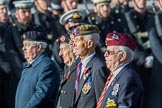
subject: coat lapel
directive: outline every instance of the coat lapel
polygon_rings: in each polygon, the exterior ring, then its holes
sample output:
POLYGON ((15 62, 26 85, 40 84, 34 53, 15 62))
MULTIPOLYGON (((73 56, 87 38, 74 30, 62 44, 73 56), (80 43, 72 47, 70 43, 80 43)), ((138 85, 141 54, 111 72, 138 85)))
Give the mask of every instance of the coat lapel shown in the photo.
POLYGON ((113 89, 114 86, 122 75, 126 70, 128 66, 125 66, 121 71, 114 79, 108 88, 106 92, 105 98, 110 97, 108 96, 112 93, 113 89))
POLYGON ((81 79, 80 80, 78 91, 78 93, 76 95, 75 100, 75 104, 79 98, 80 94, 81 96, 82 89, 84 85, 85 84, 87 79, 91 74, 91 70, 93 63, 93 62, 96 58, 96 54, 92 59, 93 60, 90 60, 86 66, 87 70, 88 68, 87 72, 87 76, 85 80, 83 77, 84 74, 83 74, 81 79))

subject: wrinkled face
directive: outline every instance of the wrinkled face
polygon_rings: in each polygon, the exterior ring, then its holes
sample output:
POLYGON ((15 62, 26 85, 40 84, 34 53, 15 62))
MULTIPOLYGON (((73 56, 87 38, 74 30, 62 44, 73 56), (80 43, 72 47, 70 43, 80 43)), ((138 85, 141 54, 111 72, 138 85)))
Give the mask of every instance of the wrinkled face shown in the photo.
POLYGON ((140 9, 145 9, 146 5, 146 0, 133 0, 134 2, 134 6, 140 9))
POLYGON ((46 11, 48 7, 49 1, 50 0, 36 0, 35 3, 36 7, 40 8, 42 10, 46 11))
POLYGON ((76 9, 78 4, 78 0, 63 0, 61 4, 65 12, 67 12, 73 9, 76 9))
POLYGON ((7 8, 6 5, 0 5, 0 22, 6 22, 8 18, 7 12, 7 8))
POLYGON ((108 68, 109 68, 111 72, 112 72, 117 69, 120 65, 120 59, 119 52, 121 51, 117 50, 118 49, 114 46, 111 46, 107 47, 107 48, 104 55, 107 67, 108 68))
POLYGON ((16 17, 19 22, 25 24, 27 24, 31 22, 32 18, 31 10, 29 9, 17 9, 16 12, 16 17))
POLYGON ((35 43, 33 43, 33 42, 28 40, 24 40, 23 43, 23 50, 25 59, 29 62, 31 62, 38 54, 40 47, 39 49, 40 45, 39 43, 39 45, 35 43))
POLYGON ((69 44, 65 43, 61 43, 63 44, 60 44, 60 47, 59 56, 61 56, 65 64, 71 63, 73 58, 73 55, 71 49, 70 51, 70 47, 69 44))
POLYGON ((109 15, 111 10, 109 4, 107 3, 100 3, 96 5, 96 11, 98 15, 102 18, 107 18, 109 15))
POLYGON ((78 36, 74 38, 73 49, 73 53, 77 56, 82 57, 87 56, 88 48, 88 43, 86 42, 89 42, 84 39, 84 36, 78 36))

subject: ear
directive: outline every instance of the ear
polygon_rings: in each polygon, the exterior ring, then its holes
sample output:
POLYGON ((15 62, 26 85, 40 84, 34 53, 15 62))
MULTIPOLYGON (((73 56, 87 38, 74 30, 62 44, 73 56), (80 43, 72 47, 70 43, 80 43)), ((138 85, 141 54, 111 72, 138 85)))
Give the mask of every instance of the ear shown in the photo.
POLYGON ((87 48, 89 48, 93 47, 94 43, 92 40, 88 40, 87 43, 87 48))
POLYGON ((64 7, 65 7, 65 1, 63 0, 61 2, 61 6, 64 7))
POLYGON ((120 61, 125 61, 127 57, 127 53, 124 51, 120 52, 119 51, 118 55, 120 59, 120 61))
POLYGON ((16 10, 15 15, 15 16, 18 20, 18 11, 20 10, 16 10))
POLYGON ((37 47, 37 51, 41 51, 43 49, 41 44, 38 44, 37 47))
POLYGON ((99 12, 97 10, 97 6, 93 6, 95 7, 93 9, 95 13, 99 12))

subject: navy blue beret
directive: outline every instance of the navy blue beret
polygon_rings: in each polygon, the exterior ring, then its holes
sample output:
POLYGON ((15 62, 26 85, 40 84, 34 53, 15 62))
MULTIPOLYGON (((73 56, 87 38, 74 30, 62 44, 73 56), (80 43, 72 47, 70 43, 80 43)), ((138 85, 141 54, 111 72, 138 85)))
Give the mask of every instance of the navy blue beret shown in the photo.
POLYGON ((22 36, 22 39, 25 40, 38 41, 46 42, 47 41, 46 36, 46 34, 42 32, 36 31, 29 31, 25 32, 22 36))

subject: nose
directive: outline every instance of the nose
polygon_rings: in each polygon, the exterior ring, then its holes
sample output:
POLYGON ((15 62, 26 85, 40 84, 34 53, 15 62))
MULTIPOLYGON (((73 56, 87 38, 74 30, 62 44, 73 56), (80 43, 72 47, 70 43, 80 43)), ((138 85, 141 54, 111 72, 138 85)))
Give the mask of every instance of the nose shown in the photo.
POLYGON ((62 56, 63 55, 61 49, 59 52, 59 56, 62 56))
POLYGON ((28 10, 25 14, 26 16, 30 16, 30 12, 28 10))
POLYGON ((107 57, 108 55, 108 51, 105 51, 104 57, 107 57))
POLYGON ((23 45, 22 50, 25 51, 25 46, 24 47, 23 45))

